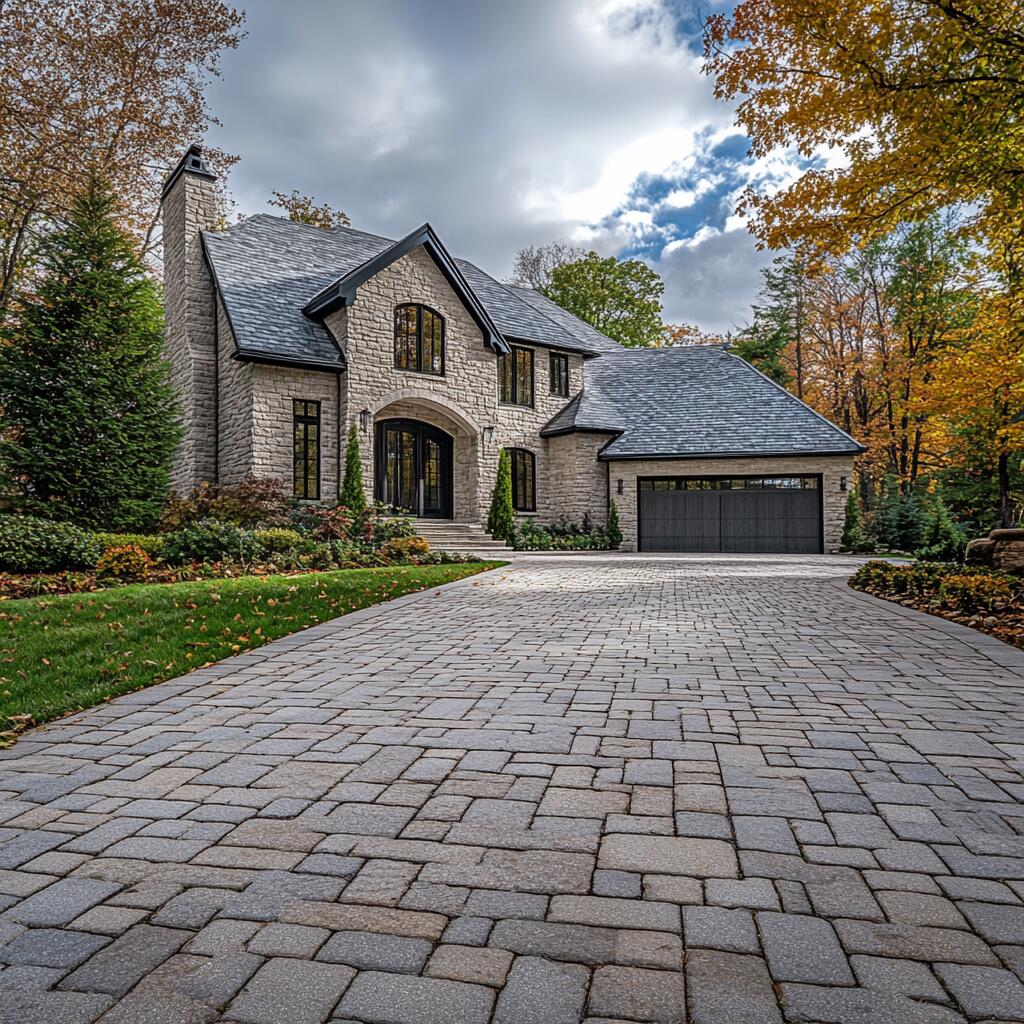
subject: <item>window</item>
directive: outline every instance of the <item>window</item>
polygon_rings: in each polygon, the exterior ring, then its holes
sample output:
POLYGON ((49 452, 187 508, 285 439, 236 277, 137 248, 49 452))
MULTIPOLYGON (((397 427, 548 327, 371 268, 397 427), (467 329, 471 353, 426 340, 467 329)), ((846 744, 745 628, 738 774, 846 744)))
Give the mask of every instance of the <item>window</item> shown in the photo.
POLYGON ((293 496, 301 500, 318 500, 320 496, 320 401, 293 400, 293 496))
POLYGON ((819 481, 817 477, 809 476, 792 477, 696 478, 677 477, 669 478, 643 479, 639 481, 640 490, 735 490, 750 489, 784 490, 799 489, 809 490, 818 489, 819 481))
POLYGON ((552 352, 549 359, 550 379, 550 394, 561 397, 569 397, 569 363, 567 355, 552 352))
POLYGON ((499 385, 499 399, 504 404, 532 407, 534 403, 534 354, 532 349, 512 347, 511 353, 499 357, 498 365, 499 385))
POLYGON ((526 449, 513 448, 508 450, 510 455, 513 499, 513 506, 516 511, 523 512, 531 512, 536 510, 536 479, 534 454, 526 449))
POLYGON ((444 355, 445 329, 443 316, 428 307, 416 304, 406 304, 395 308, 394 355, 394 366, 398 369, 435 375, 444 375, 444 355))

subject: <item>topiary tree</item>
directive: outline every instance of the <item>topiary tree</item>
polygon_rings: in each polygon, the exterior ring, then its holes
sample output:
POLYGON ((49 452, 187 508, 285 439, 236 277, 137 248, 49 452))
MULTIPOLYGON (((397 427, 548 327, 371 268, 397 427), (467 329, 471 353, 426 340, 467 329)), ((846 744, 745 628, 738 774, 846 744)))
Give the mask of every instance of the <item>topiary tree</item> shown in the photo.
POLYGON ((617 550, 622 543, 623 537, 619 521, 619 516, 616 502, 612 499, 609 506, 607 523, 605 532, 609 550, 617 550))
POLYGON ((157 520, 169 488, 169 469, 180 434, 177 406, 162 357, 163 317, 157 288, 146 275, 129 236, 119 227, 119 208, 109 184, 95 173, 86 179, 83 190, 63 223, 41 242, 41 276, 30 294, 23 295, 15 315, 7 320, 0 344, 0 406, 5 421, 0 456, 16 509, 89 527, 145 532, 157 520))
POLYGON ((497 473, 487 523, 487 530, 496 539, 512 543, 515 533, 515 516, 513 504, 511 469, 511 462, 507 451, 503 448, 499 454, 497 473))
POLYGON ((366 505, 357 428, 354 423, 350 428, 348 435, 345 457, 344 479, 339 498, 340 504, 356 512, 364 512, 366 505))

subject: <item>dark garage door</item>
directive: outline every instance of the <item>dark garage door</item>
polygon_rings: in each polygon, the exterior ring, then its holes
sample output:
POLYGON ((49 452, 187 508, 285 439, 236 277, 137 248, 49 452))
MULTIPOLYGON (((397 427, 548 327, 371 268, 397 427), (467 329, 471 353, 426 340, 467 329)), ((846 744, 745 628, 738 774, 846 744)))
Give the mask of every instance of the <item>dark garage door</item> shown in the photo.
POLYGON ((822 520, 820 478, 816 476, 786 477, 693 478, 683 477, 643 478, 638 482, 639 549, 645 551, 813 553, 822 552, 822 520))

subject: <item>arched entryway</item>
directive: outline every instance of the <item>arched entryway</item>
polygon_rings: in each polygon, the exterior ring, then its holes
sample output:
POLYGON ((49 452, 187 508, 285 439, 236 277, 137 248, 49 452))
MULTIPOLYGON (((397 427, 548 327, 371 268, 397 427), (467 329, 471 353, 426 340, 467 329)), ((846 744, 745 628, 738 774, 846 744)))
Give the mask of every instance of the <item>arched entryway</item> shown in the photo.
POLYGON ((451 519, 453 512, 453 437, 439 428, 416 419, 383 419, 376 424, 375 497, 396 512, 431 518, 451 519))

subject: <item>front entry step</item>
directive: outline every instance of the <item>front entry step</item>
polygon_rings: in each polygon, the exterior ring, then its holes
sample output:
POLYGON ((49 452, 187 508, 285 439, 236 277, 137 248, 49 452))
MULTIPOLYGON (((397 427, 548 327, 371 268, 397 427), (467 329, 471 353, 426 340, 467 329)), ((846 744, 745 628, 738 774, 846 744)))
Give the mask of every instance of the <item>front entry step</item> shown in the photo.
POLYGON ((493 539, 480 524, 428 518, 414 518, 413 523, 417 534, 425 538, 432 549, 451 553, 462 552, 501 553, 513 550, 505 542, 493 539))

